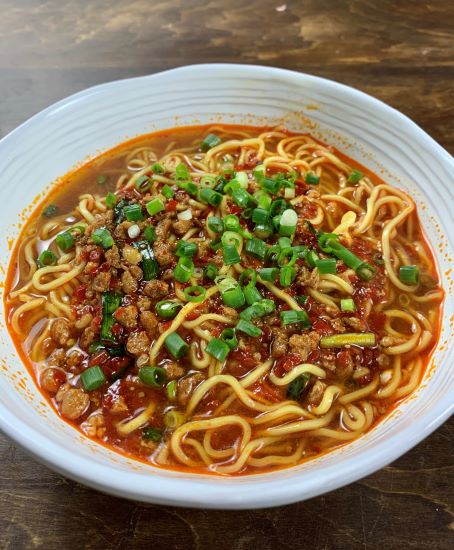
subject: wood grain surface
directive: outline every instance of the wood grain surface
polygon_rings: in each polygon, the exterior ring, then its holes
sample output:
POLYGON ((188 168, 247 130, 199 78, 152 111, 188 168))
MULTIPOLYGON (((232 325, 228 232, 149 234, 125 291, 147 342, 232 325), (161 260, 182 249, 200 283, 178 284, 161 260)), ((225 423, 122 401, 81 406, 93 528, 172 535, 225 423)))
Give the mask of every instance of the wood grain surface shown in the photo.
MULTIPOLYGON (((159 1, 147 0, 0 0, 0 137, 38 111, 69 94, 101 82, 144 74, 190 63, 207 62, 256 63, 294 69, 331 78, 366 91, 407 114, 453 154, 454 150, 454 1, 447 0, 435 2, 411 0, 395 1, 299 0, 159 1)), ((256 511, 232 512, 193 510, 138 504, 98 493, 66 479, 39 465, 0 434, 0 549, 166 549, 285 549, 454 549, 454 473, 453 454, 454 422, 452 418, 429 438, 388 467, 356 483, 319 498, 289 506, 256 511)))

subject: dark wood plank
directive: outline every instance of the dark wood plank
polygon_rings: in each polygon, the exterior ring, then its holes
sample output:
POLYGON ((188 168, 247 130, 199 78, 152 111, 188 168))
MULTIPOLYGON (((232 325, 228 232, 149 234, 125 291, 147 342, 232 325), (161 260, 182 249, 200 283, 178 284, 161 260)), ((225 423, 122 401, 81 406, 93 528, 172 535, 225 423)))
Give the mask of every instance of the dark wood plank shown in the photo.
MULTIPOLYGON (((40 109, 69 94, 104 81, 150 73, 187 63, 212 62, 260 63, 304 71, 344 82, 374 95, 408 115, 453 154, 454 150, 454 3, 450 1, 420 2, 413 0, 354 1, 308 0, 301 2, 281 0, 180 1, 114 0, 0 0, 0 136, 5 134, 40 109)), ((239 550, 256 544, 263 550, 279 548, 347 549, 400 549, 404 547, 442 550, 454 547, 453 449, 454 423, 452 419, 428 439, 388 467, 352 485, 307 502, 262 511, 230 512, 180 509, 139 504, 104 495, 67 480, 35 462, 0 435, 0 549, 38 548, 175 549, 217 548, 239 550)))

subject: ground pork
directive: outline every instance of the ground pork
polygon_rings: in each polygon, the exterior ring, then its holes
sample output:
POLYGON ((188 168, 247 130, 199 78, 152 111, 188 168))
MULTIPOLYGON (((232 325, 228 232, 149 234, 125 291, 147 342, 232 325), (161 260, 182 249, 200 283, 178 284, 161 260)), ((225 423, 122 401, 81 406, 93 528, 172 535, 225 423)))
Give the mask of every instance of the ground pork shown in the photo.
POLYGON ((107 292, 110 288, 111 276, 111 272, 101 272, 94 276, 92 283, 92 287, 95 291, 100 292, 107 292))
POLYGON ((195 373, 187 376, 179 380, 178 385, 177 395, 178 401, 181 406, 186 406, 193 392, 198 385, 203 382, 205 378, 202 373, 195 373))
POLYGON ((191 220, 181 220, 174 222, 172 225, 173 230, 175 234, 180 236, 184 235, 187 231, 193 227, 193 221, 191 220))
POLYGON ((150 345, 150 341, 145 331, 140 331, 134 333, 129 336, 127 341, 126 348, 129 353, 133 355, 137 356, 148 353, 150 345))
POLYGON ((171 265, 174 261, 174 256, 171 251, 168 242, 161 240, 157 240, 154 244, 153 248, 155 257, 158 263, 163 267, 167 267, 171 265))
POLYGON ((69 419, 74 420, 83 415, 89 406, 90 400, 89 396, 81 389, 72 387, 68 383, 64 383, 59 389, 55 398, 60 411, 63 416, 69 419))
POLYGON ((173 361, 170 361, 163 365, 162 366, 166 373, 167 380, 174 380, 180 378, 185 374, 185 370, 182 366, 177 363, 173 361))
POLYGON ((145 295, 156 301, 166 297, 169 291, 169 285, 165 281, 157 280, 153 280, 147 282, 144 287, 143 292, 145 295))
POLYGON ((308 356, 310 352, 316 349, 318 345, 320 339, 320 335, 316 331, 312 331, 301 335, 296 334, 290 337, 289 342, 292 353, 296 353, 300 355, 302 361, 306 361, 308 356))
POLYGON ((150 311, 142 311, 140 314, 140 322, 147 334, 150 339, 153 339, 157 337, 159 332, 158 329, 158 321, 155 315, 150 311))
POLYGON ((310 390, 307 398, 310 405, 314 407, 319 405, 322 399, 326 386, 327 385, 318 379, 314 384, 310 390))
POLYGON ((50 329, 50 335, 52 339, 57 345, 62 346, 67 346, 68 341, 71 337, 71 330, 69 322, 65 319, 57 319, 52 322, 50 329))
POLYGON ((138 308, 134 305, 127 306, 118 308, 114 315, 115 319, 123 326, 129 328, 133 328, 137 326, 138 308))
POLYGON ((272 331, 273 336, 273 340, 271 346, 271 354, 273 358, 279 358, 283 356, 287 353, 288 347, 288 342, 289 344, 287 333, 283 330, 279 328, 273 328, 272 331))

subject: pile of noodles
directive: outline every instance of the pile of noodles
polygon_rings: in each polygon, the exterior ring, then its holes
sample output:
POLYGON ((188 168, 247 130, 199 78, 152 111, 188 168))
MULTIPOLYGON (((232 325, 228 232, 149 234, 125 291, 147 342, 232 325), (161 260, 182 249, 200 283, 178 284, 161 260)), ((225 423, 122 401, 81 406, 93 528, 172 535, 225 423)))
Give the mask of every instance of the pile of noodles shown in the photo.
MULTIPOLYGON (((420 355, 434 340, 437 323, 437 308, 420 306, 435 304, 443 297, 440 289, 422 292, 419 287, 402 283, 397 274, 401 265, 411 264, 404 245, 410 240, 419 257, 417 262, 422 269, 432 271, 431 261, 422 242, 414 242, 415 204, 404 192, 385 184, 374 185, 368 177, 363 177, 357 185, 347 185, 347 178, 353 169, 329 149, 306 135, 289 136, 283 129, 277 128, 253 137, 246 131, 214 126, 208 130, 227 140, 205 153, 198 150, 199 140, 187 148, 177 148, 171 143, 160 157, 149 147, 139 147, 124 156, 124 170, 115 172, 117 189, 132 187, 138 177, 151 174, 151 165, 157 161, 171 170, 181 161, 189 166, 192 178, 219 175, 233 155, 238 164, 244 164, 253 156, 273 171, 309 171, 322 177, 318 190, 289 200, 294 205, 307 202, 316 206, 316 213, 309 221, 316 227, 342 235, 348 244, 356 236, 360 236, 381 252, 386 270, 386 301, 369 309, 381 310, 386 317, 385 330, 391 344, 387 347, 382 339, 383 352, 391 358, 390 364, 363 387, 349 392, 335 385, 327 385, 319 405, 308 410, 292 400, 272 404, 250 391, 251 385, 267 377, 275 386, 285 386, 304 372, 322 380, 328 375, 325 368, 314 364, 300 364, 281 378, 272 373, 272 359, 259 365, 241 380, 223 372, 223 365, 205 352, 213 323, 229 325, 230 318, 210 312, 190 321, 185 320, 189 312, 201 304, 188 302, 163 334, 150 347, 150 363, 156 357, 167 335, 182 326, 193 332, 189 357, 193 368, 207 373, 207 379, 193 392, 185 412, 185 420, 158 449, 157 462, 166 463, 170 456, 179 463, 192 467, 208 466, 220 473, 236 473, 246 466, 259 468, 294 464, 304 458, 307 438, 316 439, 321 450, 337 443, 352 440, 368 430, 378 416, 380 402, 393 402, 411 393, 419 383, 423 366, 420 355), (236 428, 238 435, 237 443, 226 449, 217 449, 212 436, 223 428, 236 428), (211 389, 216 390, 221 405, 209 416, 198 414, 198 405, 211 389), (242 414, 229 412, 241 405, 242 414)), ((86 264, 79 258, 79 249, 65 254, 60 252, 56 266, 38 268, 36 262, 40 243, 51 239, 74 223, 92 223, 96 214, 106 212, 104 198, 84 193, 68 222, 68 215, 54 218, 38 228, 36 223, 29 227, 20 252, 29 272, 21 277, 29 282, 9 293, 14 306, 11 321, 12 329, 27 341, 32 362, 45 362, 42 352, 52 319, 61 317, 71 318, 70 299, 86 264)), ((349 280, 352 270, 343 273, 321 275, 319 288, 306 290, 313 299, 332 308, 339 309, 340 296, 350 296, 354 290, 349 280)), ((125 435, 144 425, 154 412, 153 402, 135 418, 121 425, 121 433, 125 435)), ((190 206, 221 217, 227 214, 225 198, 217 209, 190 198, 190 206)), ((262 283, 293 309, 300 309, 299 304, 290 296, 269 282, 262 283)), ((198 242, 201 229, 193 228, 182 239, 198 242)), ((172 184, 173 180, 161 175, 152 175, 155 181, 172 184)), ((213 286, 206 292, 205 301, 219 291, 213 286)), ((215 235, 206 226, 205 235, 211 239, 215 235)), ((223 269, 242 271, 240 266, 223 269)), ((83 329, 83 318, 76 327, 83 329)))

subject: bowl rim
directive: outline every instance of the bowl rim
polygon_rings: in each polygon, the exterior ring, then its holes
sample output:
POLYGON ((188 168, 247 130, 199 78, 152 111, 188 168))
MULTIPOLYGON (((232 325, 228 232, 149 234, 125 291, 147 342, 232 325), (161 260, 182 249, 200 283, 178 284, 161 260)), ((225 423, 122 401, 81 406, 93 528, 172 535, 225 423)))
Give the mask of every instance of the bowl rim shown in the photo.
MULTIPOLYGON (((262 508, 292 503, 323 494, 357 480, 385 466, 406 452, 430 434, 454 413, 454 400, 448 392, 441 400, 394 435, 389 436, 375 448, 366 448, 361 453, 361 461, 356 457, 347 457, 338 464, 323 465, 323 479, 318 476, 298 481, 299 471, 290 474, 284 483, 279 479, 267 479, 267 474, 257 474, 234 479, 241 479, 241 484, 218 482, 221 478, 213 476, 214 484, 205 476, 185 478, 159 476, 159 484, 143 484, 143 474, 132 470, 120 472, 109 464, 102 464, 85 457, 78 457, 76 463, 70 451, 52 441, 18 418, 0 403, 0 430, 35 458, 63 475, 96 489, 113 495, 151 503, 202 508, 227 509, 262 508)), ((445 149, 408 117, 385 103, 359 90, 332 80, 296 71, 266 66, 226 63, 208 63, 187 65, 147 75, 112 81, 87 88, 69 96, 49 106, 25 121, 0 140, 0 148, 18 137, 36 122, 43 120, 50 114, 71 103, 130 82, 145 81, 177 73, 190 73, 195 70, 230 70, 243 71, 250 76, 261 73, 281 76, 284 80, 297 78, 320 85, 331 90, 336 90, 374 106, 400 120, 406 132, 410 132, 429 150, 454 168, 454 159, 445 149)), ((151 480, 155 474, 154 469, 146 474, 151 480)))

